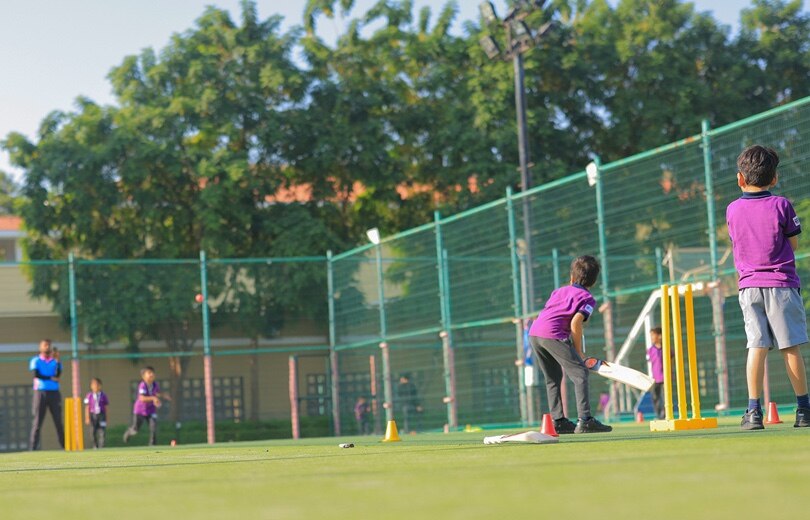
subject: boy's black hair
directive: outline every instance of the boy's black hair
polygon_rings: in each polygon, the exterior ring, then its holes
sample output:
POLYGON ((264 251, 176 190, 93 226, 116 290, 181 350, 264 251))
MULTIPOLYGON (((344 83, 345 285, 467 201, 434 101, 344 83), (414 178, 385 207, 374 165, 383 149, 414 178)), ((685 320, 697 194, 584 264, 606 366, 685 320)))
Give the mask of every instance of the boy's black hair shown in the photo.
POLYGON ((587 255, 583 255, 573 260, 570 267, 570 275, 574 283, 581 285, 587 288, 592 287, 595 283, 600 271, 600 265, 595 257, 587 255))
POLYGON ((142 377, 147 371, 155 372, 154 368, 150 366, 146 366, 140 370, 140 373, 142 377))
POLYGON ((96 382, 100 385, 102 385, 103 384, 101 379, 97 377, 93 377, 91 380, 91 382, 96 382))
POLYGON ((738 156, 737 163, 738 170, 742 175, 747 185, 759 187, 767 187, 772 183, 776 173, 776 169, 779 163, 779 158, 776 152, 771 148, 758 145, 754 145, 747 148, 738 156))
POLYGON ((662 335, 662 331, 661 327, 654 327, 650 329, 650 331, 659 335, 662 335))

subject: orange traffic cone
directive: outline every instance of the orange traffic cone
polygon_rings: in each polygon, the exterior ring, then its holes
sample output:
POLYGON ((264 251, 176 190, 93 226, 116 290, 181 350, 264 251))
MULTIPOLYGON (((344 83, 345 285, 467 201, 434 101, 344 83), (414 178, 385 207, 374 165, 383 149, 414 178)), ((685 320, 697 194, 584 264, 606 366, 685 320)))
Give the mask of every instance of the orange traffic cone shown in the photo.
POLYGON ((779 417, 777 407, 775 402, 769 402, 767 421, 766 419, 765 424, 778 424, 783 422, 779 417))
POLYGON ((397 426, 395 420, 391 420, 387 422, 387 426, 385 436, 382 442, 397 442, 402 440, 399 436, 397 426))
POLYGON ((550 414, 544 414, 543 416, 541 433, 555 437, 559 436, 555 429, 554 422, 550 414))
POLYGON ((636 422, 639 423, 643 423, 644 421, 644 416, 643 412, 638 411, 636 415, 636 422))

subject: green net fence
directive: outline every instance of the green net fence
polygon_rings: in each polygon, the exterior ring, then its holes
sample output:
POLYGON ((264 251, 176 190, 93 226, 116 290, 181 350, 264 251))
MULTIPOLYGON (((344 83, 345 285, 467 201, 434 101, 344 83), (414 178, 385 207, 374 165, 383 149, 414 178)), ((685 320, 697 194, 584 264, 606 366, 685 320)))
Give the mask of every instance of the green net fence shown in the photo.
MULTIPOLYGON (((161 440, 206 441, 206 423, 216 422, 216 440, 237 440, 278 436, 383 433, 388 420, 395 419, 403 432, 509 424, 535 424, 548 409, 544 383, 524 345, 525 328, 554 289, 567 284, 570 260, 582 254, 598 255, 604 270, 593 292, 601 306, 586 328, 587 352, 646 371, 646 328, 661 322, 654 292, 662 284, 694 283, 699 393, 705 410, 744 407, 747 396, 745 377, 745 336, 725 219, 725 207, 740 195, 735 176, 737 155, 747 146, 758 142, 775 148, 781 157, 776 193, 790 198, 802 220, 810 221, 810 177, 802 171, 810 159, 810 97, 718 129, 707 128, 676 143, 578 173, 456 215, 436 215, 435 221, 335 256, 273 259, 9 261, 0 264, 0 450, 26 448, 31 417, 31 377, 26 368, 40 338, 51 336, 62 349, 65 372, 61 380, 63 394, 86 394, 90 377, 101 377, 111 400, 111 431, 129 423, 140 367, 152 365, 170 398, 160 410, 161 440)), ((640 394, 600 378, 591 378, 591 408, 629 416, 645 402, 640 394)), ((770 359, 765 398, 789 405, 794 397, 780 357, 770 359)), ((810 255, 800 251, 796 258, 801 278, 810 280, 810 255)), ((575 415, 572 386, 565 386, 568 415, 575 415)))

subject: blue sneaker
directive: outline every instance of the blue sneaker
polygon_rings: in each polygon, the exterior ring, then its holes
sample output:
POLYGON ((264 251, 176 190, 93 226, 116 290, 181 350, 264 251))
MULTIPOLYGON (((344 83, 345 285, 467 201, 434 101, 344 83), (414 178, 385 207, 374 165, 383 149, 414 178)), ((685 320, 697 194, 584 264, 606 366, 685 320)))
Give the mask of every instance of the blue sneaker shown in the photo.
POLYGON ((762 409, 756 408, 752 410, 746 410, 742 418, 741 425, 742 430, 764 430, 762 409))

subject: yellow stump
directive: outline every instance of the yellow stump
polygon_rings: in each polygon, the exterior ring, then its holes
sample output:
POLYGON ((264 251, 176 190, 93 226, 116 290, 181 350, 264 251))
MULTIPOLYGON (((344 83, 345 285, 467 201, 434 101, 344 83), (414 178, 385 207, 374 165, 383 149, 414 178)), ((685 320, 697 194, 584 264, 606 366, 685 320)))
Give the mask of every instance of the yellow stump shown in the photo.
POLYGON ((66 398, 64 402, 64 431, 65 451, 84 451, 82 422, 81 420, 82 402, 81 398, 66 398))
POLYGON ((664 376, 664 393, 666 417, 662 420, 650 421, 650 431, 675 431, 717 428, 717 418, 702 418, 700 411, 699 386, 697 368, 697 361, 692 286, 687 284, 684 293, 684 310, 686 325, 687 348, 692 412, 691 418, 687 418, 686 389, 686 380, 684 366, 683 340, 682 336, 678 286, 670 287, 664 284, 661 288, 661 318, 664 376), (678 419, 674 418, 671 374, 670 349, 674 342, 675 367, 679 408, 678 419), (674 337, 672 342, 670 337, 671 333, 674 337))

